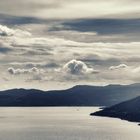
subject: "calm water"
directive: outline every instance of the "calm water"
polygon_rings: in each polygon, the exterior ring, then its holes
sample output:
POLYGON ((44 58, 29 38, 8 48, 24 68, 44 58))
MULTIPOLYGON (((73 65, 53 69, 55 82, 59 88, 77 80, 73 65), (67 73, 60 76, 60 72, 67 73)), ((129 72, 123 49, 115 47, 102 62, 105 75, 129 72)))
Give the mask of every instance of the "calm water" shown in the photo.
POLYGON ((74 107, 66 108, 68 107, 54 108, 50 108, 52 107, 46 108, 47 107, 43 108, 0 108, 0 140, 139 140, 140 136, 140 126, 139 126, 135 123, 131 123, 129 122, 111 118, 93 117, 89 116, 90 113, 95 111, 99 109, 98 108, 90 107, 74 107))

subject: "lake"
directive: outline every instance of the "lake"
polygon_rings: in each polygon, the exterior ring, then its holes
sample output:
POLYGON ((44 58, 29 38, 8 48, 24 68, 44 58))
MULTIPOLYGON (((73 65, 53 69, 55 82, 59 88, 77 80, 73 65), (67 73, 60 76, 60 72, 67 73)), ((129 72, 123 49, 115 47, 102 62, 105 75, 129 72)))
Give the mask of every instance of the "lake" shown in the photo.
POLYGON ((33 107, 26 108, 22 107, 1 107, 0 110, 0 140, 138 140, 140 137, 140 126, 139 126, 135 123, 129 122, 114 118, 98 117, 90 116, 89 114, 98 110, 100 109, 96 107, 33 107))

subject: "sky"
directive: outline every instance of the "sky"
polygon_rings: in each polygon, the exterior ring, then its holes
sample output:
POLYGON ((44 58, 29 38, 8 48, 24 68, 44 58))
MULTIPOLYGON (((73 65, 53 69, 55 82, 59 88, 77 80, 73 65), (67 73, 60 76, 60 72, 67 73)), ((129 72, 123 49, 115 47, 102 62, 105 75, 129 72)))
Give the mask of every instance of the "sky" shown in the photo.
POLYGON ((107 0, 109 1, 103 0, 68 0, 28 0, 24 1, 20 0, 0 0, 0 77, 0 90, 15 88, 33 88, 45 90, 64 89, 77 85, 98 85, 119 84, 123 84, 140 83, 140 5, 140 1, 136 0, 107 0))

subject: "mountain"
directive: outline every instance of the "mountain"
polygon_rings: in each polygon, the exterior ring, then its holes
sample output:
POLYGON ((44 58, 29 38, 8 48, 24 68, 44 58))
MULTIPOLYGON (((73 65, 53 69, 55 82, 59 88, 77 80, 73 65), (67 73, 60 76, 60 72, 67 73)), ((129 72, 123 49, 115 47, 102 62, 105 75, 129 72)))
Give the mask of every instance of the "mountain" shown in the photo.
POLYGON ((111 107, 106 108, 103 110, 93 113, 90 114, 92 115, 100 116, 113 117, 118 118, 134 122, 140 122, 140 95, 139 97, 129 100, 113 106, 111 107))
POLYGON ((0 91, 0 106, 110 106, 121 102, 130 99, 140 96, 140 84, 134 84, 132 85, 118 85, 98 86, 93 86, 79 85, 66 90, 44 91, 32 89, 26 90, 28 89, 13 89, 4 91, 0 91))

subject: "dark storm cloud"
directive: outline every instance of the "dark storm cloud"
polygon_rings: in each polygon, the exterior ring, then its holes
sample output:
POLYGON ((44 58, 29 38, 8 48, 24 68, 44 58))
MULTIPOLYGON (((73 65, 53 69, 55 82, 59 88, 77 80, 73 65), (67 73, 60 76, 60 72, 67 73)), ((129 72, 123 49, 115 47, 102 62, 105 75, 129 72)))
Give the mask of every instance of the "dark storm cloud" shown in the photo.
POLYGON ((53 27, 49 30, 51 31, 68 30, 70 30, 82 32, 97 32, 97 33, 102 35, 107 34, 111 34, 134 33, 139 33, 140 31, 140 19, 82 19, 78 20, 75 20, 63 22, 61 25, 57 25, 53 27))
POLYGON ((11 48, 1 47, 0 45, 0 53, 8 53, 8 52, 13 50, 11 48))
POLYGON ((37 24, 48 23, 52 21, 54 20, 48 20, 32 17, 24 16, 20 17, 22 16, 17 16, 4 14, 0 14, 0 24, 9 25, 16 25, 31 24, 37 24))

